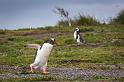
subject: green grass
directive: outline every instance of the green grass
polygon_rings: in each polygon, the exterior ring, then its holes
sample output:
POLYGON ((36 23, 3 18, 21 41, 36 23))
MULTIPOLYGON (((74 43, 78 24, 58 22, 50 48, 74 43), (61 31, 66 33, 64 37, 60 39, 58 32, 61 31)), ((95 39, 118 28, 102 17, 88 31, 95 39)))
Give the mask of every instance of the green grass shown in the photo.
POLYGON ((100 77, 96 76, 91 77, 95 80, 99 81, 108 82, 123 82, 124 81, 124 77, 118 78, 114 77, 116 78, 106 77, 102 77, 98 76, 100 77))
POLYGON ((45 75, 45 76, 38 78, 40 77, 34 78, 26 78, 28 79, 24 78, 12 78, 0 80, 0 82, 32 82, 45 81, 54 81, 59 80, 57 78, 49 75, 45 75))
MULTIPOLYGON (((73 31, 70 33, 65 34, 67 35, 59 35, 56 37, 58 45, 53 51, 49 59, 50 62, 49 63, 50 66, 63 66, 63 64, 66 65, 66 62, 65 64, 62 62, 67 61, 72 61, 72 65, 77 66, 76 64, 79 64, 78 68, 79 67, 83 65, 81 64, 88 63, 94 63, 113 64, 116 60, 117 65, 119 63, 124 63, 122 60, 123 60, 123 47, 124 43, 123 42, 124 38, 124 34, 120 31, 122 30, 117 30, 118 29, 122 29, 121 25, 119 28, 119 25, 116 29, 116 32, 112 28, 112 27, 115 28, 113 25, 111 27, 109 25, 107 26, 90 26, 85 27, 85 29, 87 28, 92 29, 90 28, 94 29, 95 33, 93 32, 86 32, 82 33, 86 41, 86 43, 87 45, 80 46, 76 46, 76 45, 73 39, 73 31), (89 45, 89 43, 94 44, 98 43, 100 44, 96 47, 92 47, 92 45, 89 45), (100 28, 103 29, 104 29, 101 33, 100 28), (113 59, 113 54, 115 58, 115 60, 113 60, 113 59), (103 45, 103 47, 100 47, 100 45, 103 45), (78 61, 78 63, 74 63, 77 61, 78 61), (114 51, 118 51, 119 52, 114 52, 114 51), (114 55, 117 54, 117 57, 114 55), (110 31, 110 27, 112 29, 110 31), (56 62, 56 63, 54 62, 55 60, 56 62)), ((8 31, 3 34, 3 32, 0 36, 1 36, 1 39, 0 44, 1 42, 0 49, 0 59, 2 60, 0 63, 1 64, 14 65, 25 66, 31 62, 34 56, 35 52, 35 50, 33 49, 31 50, 24 47, 27 43, 36 43, 40 44, 44 42, 49 36, 46 32, 46 36, 45 34, 43 38, 36 39, 36 38, 32 36, 32 33, 37 34, 37 32, 43 33, 42 32, 35 30, 24 30, 26 31, 21 30, 20 32, 24 34, 29 33, 30 31, 31 35, 29 34, 28 36, 19 35, 19 30, 17 31, 8 31)), ((83 25, 81 28, 84 29, 83 25)), ((48 31, 49 33, 49 30, 48 31)), ((68 64, 67 65, 68 67, 68 64)))
POLYGON ((0 82, 33 82, 46 81, 44 82, 49 81, 51 82, 52 80, 54 82, 55 81, 59 82, 57 81, 62 82, 64 81, 69 82, 123 82, 124 80, 124 78, 123 77, 119 78, 103 77, 98 76, 100 77, 97 76, 93 76, 90 80, 86 80, 82 81, 83 80, 79 77, 76 78, 72 80, 73 79, 66 78, 62 80, 57 77, 52 76, 48 75, 46 75, 41 78, 36 77, 38 78, 27 78, 29 79, 23 78, 13 78, 15 79, 12 78, 0 80, 0 82))
POLYGON ((5 74, 10 72, 6 70, 0 70, 0 74, 5 74))
MULTIPOLYGON (((60 66, 58 67, 70 67, 72 66, 81 68, 83 67, 87 67, 88 64, 92 66, 91 67, 95 64, 101 63, 102 64, 114 64, 115 61, 117 64, 122 63, 124 63, 123 60, 123 58, 124 60, 123 55, 119 55, 120 51, 122 53, 124 53, 123 50, 122 52, 123 47, 116 48, 116 49, 113 47, 103 47, 93 48, 77 47, 79 48, 75 47, 65 47, 67 48, 62 47, 64 48, 60 47, 61 48, 57 47, 58 48, 55 48, 49 59, 50 62, 48 63, 53 66, 55 65, 56 67, 60 66), (118 54, 118 56, 116 56, 113 50, 119 51, 115 53, 118 54), (113 58, 114 55, 117 58, 113 58), (51 63, 53 62, 54 64, 51 63)), ((88 67, 89 69, 89 66, 88 67)))
MULTIPOLYGON (((73 39, 73 31, 74 27, 49 27, 46 29, 39 28, 37 29, 30 29, 32 30, 27 29, 23 30, 24 29, 18 30, 11 30, 13 31, 5 30, 6 31, 0 30, 0 65, 20 66, 22 67, 29 66, 29 64, 33 62, 35 52, 37 52, 33 49, 29 49, 24 47, 24 46, 29 43, 33 43, 42 44, 51 34, 49 33, 58 33, 56 37, 56 38, 58 45, 53 50, 49 58, 48 62, 48 66, 51 67, 61 67, 63 68, 68 67, 66 68, 71 67, 85 69, 103 69, 101 70, 107 69, 111 69, 110 67, 106 67, 103 65, 117 65, 124 64, 124 35, 123 31, 124 29, 122 25, 101 25, 97 26, 81 26, 80 28, 82 32, 81 33, 82 37, 83 35, 85 40, 86 40, 86 44, 85 44, 81 46, 77 46, 73 39), (38 38, 35 36, 39 35, 43 37, 38 38)), ((6 73, 6 71, 4 72, 0 71, 0 73, 6 73)), ((25 80, 27 79, 22 79, 19 81, 25 80)), ((5 82, 7 81, 9 80, 5 80, 5 82)), ((11 78, 10 81, 11 82, 11 78)), ((16 78, 15 81, 16 82, 16 78)))

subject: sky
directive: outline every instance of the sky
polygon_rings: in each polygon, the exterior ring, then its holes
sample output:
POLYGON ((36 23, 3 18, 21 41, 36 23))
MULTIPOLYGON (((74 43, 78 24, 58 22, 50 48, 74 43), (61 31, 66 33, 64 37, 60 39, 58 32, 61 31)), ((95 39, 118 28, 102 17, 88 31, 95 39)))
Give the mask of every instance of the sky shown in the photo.
POLYGON ((52 26, 56 25, 58 21, 62 19, 60 16, 54 13, 55 8, 58 7, 63 8, 69 12, 69 16, 72 18, 78 16, 79 14, 79 13, 83 15, 89 15, 93 17, 94 17, 101 22, 106 21, 104 22, 108 22, 110 18, 112 18, 116 17, 119 12, 124 9, 124 0, 0 0, 0 29, 12 29, 25 28, 34 27, 32 28, 39 27, 52 26))

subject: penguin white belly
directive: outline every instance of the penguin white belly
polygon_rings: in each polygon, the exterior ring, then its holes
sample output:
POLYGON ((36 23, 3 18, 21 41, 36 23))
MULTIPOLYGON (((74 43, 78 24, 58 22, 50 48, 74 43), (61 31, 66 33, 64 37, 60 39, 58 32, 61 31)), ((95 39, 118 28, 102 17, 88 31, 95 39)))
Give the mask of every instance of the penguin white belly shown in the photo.
POLYGON ((77 42, 80 42, 80 36, 78 34, 77 38, 77 42))
POLYGON ((75 31, 74 34, 74 39, 76 40, 77 35, 77 31, 75 31))
POLYGON ((80 43, 80 39, 78 37, 77 42, 80 43))
POLYGON ((36 57, 34 62, 33 65, 34 68, 38 68, 43 66, 47 63, 49 55, 53 47, 54 46, 48 43, 44 43, 41 49, 39 47, 38 49, 36 57))

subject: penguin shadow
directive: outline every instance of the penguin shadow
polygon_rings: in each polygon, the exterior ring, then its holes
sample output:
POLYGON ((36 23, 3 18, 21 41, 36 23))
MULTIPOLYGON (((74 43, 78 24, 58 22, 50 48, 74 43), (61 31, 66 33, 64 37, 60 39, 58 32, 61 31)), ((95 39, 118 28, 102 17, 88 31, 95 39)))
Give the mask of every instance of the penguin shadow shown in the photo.
POLYGON ((20 74, 30 74, 31 73, 30 68, 30 66, 24 66, 26 67, 22 67, 20 74))
POLYGON ((20 74, 40 74, 44 75, 51 74, 50 72, 46 73, 43 73, 39 70, 41 69, 35 69, 33 73, 31 72, 30 67, 31 66, 25 66, 24 68, 23 66, 20 72, 20 74))
POLYGON ((23 66, 20 74, 32 74, 36 74, 38 70, 35 70, 34 73, 31 72, 30 67, 31 66, 25 66, 24 68, 23 66))

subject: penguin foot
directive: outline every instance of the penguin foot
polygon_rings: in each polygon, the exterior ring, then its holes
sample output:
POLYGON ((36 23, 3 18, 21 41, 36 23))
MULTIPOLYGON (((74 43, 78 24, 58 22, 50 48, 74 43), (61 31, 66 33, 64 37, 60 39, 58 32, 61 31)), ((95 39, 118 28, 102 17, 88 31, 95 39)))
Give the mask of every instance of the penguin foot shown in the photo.
POLYGON ((30 65, 30 69, 31 73, 34 73, 34 69, 31 63, 30 65))
POLYGON ((40 68, 41 73, 44 74, 49 74, 48 70, 47 72, 47 68, 48 67, 44 66, 40 68))
POLYGON ((49 74, 49 72, 45 71, 43 71, 42 74, 49 74))
POLYGON ((29 72, 34 73, 34 71, 32 70, 29 72))

